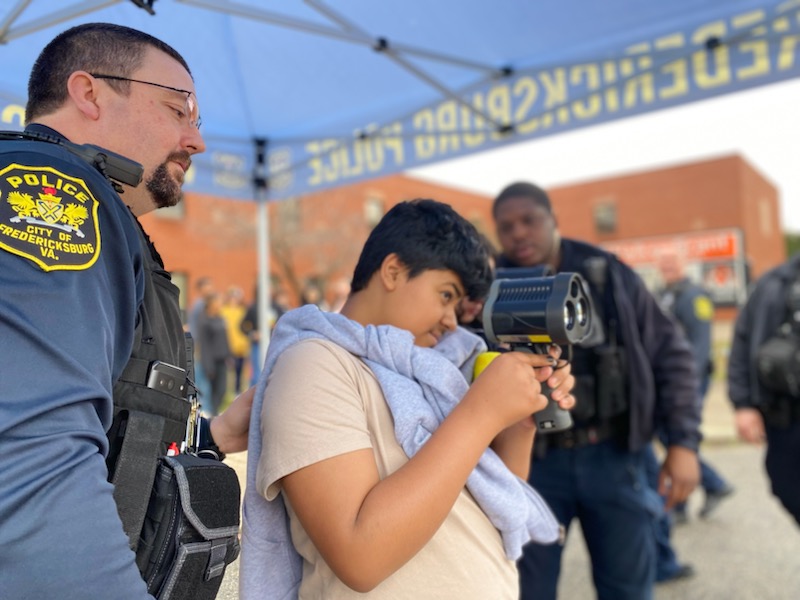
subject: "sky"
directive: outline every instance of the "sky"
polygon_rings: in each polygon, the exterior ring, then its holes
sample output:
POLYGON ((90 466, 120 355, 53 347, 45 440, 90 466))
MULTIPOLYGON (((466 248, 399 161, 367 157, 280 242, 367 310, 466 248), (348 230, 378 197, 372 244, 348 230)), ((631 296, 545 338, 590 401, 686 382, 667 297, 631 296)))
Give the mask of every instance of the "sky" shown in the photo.
POLYGON ((800 80, 795 79, 651 113, 517 144, 408 171, 408 175, 475 192, 494 196, 507 184, 517 180, 526 180, 548 187, 571 184, 737 153, 741 156, 778 189, 782 227, 786 231, 800 234, 800 80))

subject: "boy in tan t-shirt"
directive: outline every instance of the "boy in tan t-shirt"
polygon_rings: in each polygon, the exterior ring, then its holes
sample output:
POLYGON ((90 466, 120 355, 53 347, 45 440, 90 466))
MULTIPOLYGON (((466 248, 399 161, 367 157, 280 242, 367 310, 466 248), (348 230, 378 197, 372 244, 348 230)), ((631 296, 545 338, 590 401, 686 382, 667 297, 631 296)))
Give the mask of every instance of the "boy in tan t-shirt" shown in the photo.
POLYGON ((244 599, 272 593, 264 581, 253 584, 274 548, 272 531, 261 531, 252 506, 265 499, 285 502, 292 547, 303 559, 293 595, 308 598, 516 598, 517 582, 514 560, 478 496, 464 486, 490 446, 494 459, 514 485, 525 485, 535 430, 531 414, 547 406, 540 384, 545 380, 554 390, 551 397, 567 410, 574 405, 570 368, 554 370, 555 357, 508 352, 495 359, 469 387, 455 365, 441 366, 441 382, 430 374, 443 359, 436 350, 469 333, 457 329, 456 307, 463 298, 484 298, 492 279, 487 252, 473 226, 446 205, 429 199, 401 203, 390 210, 371 233, 354 272, 352 291, 339 315, 324 313, 311 306, 287 313, 277 325, 267 361, 260 391, 263 401, 255 469, 248 468, 248 492, 260 496, 246 499, 241 592, 244 599), (404 397, 429 397, 436 386, 444 397, 451 388, 462 390, 434 427, 423 428, 425 441, 410 451, 408 439, 402 439, 404 397))

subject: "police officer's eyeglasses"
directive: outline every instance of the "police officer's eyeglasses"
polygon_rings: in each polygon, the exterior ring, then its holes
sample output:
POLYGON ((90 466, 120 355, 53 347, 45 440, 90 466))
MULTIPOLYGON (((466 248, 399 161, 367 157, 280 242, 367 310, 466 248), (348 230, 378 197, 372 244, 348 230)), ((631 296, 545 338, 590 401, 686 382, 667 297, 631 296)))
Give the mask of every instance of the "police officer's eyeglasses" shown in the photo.
POLYGON ((201 125, 201 118, 199 114, 199 108, 196 99, 192 97, 194 92, 157 83, 141 80, 118 76, 90 73, 91 76, 98 79, 114 80, 140 83, 185 94, 185 114, 189 120, 190 125, 199 130, 201 125))

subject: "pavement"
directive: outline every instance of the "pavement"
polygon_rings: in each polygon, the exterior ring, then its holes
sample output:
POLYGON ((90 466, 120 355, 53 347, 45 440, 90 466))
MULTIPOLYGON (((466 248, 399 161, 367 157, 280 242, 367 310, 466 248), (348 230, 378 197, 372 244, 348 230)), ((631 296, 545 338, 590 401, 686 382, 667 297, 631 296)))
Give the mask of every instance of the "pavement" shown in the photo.
MULTIPOLYGON (((655 600, 795 600, 800 597, 800 528, 771 495, 763 467, 763 448, 738 443, 720 444, 706 443, 702 449, 703 458, 715 467, 736 489, 706 520, 698 518, 697 513, 703 501, 702 491, 695 492, 689 500, 690 522, 673 528, 672 543, 680 561, 691 563, 697 574, 692 578, 656 586, 655 600)), ((570 530, 564 555, 559 590, 559 599, 567 600, 593 598, 594 594, 588 558, 578 525, 570 530)))
MULTIPOLYGON (((680 561, 691 563, 697 574, 692 578, 656 586, 655 600, 795 600, 800 598, 800 529, 769 491, 769 483, 764 470, 764 448, 738 442, 733 423, 733 413, 727 400, 723 381, 713 382, 706 399, 702 428, 704 436, 701 454, 737 491, 724 500, 716 511, 705 520, 696 516, 703 502, 703 491, 697 491, 688 499, 689 523, 674 527, 672 541, 680 561)), ((558 600, 582 600, 595 597, 589 561, 578 525, 574 524, 569 533, 563 559, 558 600)), ((238 598, 238 560, 227 571, 217 600, 234 600, 238 598)), ((225 459, 239 472, 243 485, 246 452, 225 459)))

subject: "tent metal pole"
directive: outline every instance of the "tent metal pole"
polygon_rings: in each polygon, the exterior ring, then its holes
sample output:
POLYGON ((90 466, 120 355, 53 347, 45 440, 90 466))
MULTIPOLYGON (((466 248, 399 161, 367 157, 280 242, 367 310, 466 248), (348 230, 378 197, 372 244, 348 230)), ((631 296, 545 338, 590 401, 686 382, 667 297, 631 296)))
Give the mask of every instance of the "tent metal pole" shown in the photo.
POLYGON ((4 40, 9 29, 14 22, 19 16, 28 6, 33 0, 20 0, 14 8, 9 13, 7 17, 0 25, 0 40, 4 40))
POLYGON ((270 281, 269 225, 269 207, 264 192, 259 192, 257 199, 257 217, 258 229, 257 234, 258 256, 258 289, 257 300, 259 339, 259 364, 263 365, 268 346, 273 316, 269 299, 271 298, 270 281))
MULTIPOLYGON (((467 101, 433 77, 401 56, 398 50, 387 40, 381 39, 377 45, 373 46, 373 49, 383 54, 413 75, 438 91, 445 97, 450 99, 463 106, 485 121, 494 125, 500 131, 505 130, 510 124, 499 122, 484 111, 479 109, 467 101)), ((369 35, 349 20, 332 9, 315 0, 305 0, 307 4, 338 24, 345 30, 368 41, 369 35)))
MULTIPOLYGON (((227 0, 176 0, 179 2, 233 15, 270 23, 280 26, 295 29, 309 33, 326 36, 353 43, 363 44, 374 49, 381 39, 371 38, 365 35, 330 27, 264 10, 260 10, 250 6, 246 6, 227 0)), ((431 60, 450 64, 480 71, 484 71, 495 75, 502 74, 501 69, 461 58, 402 44, 392 44, 395 50, 431 60)))
POLYGON ((260 138, 255 140, 256 157, 253 181, 257 206, 257 276, 258 286, 257 301, 259 344, 259 370, 263 365, 268 346, 272 321, 270 278, 271 271, 269 245, 269 208, 267 200, 268 182, 267 155, 267 140, 260 138))
POLYGON ((49 13, 47 17, 36 19, 14 28, 10 28, 11 23, 17 19, 30 2, 26 1, 20 2, 16 8, 11 12, 8 19, 0 27, 0 43, 7 43, 15 39, 91 12, 97 11, 112 5, 122 2, 124 0, 94 0, 75 5, 63 10, 49 13))

